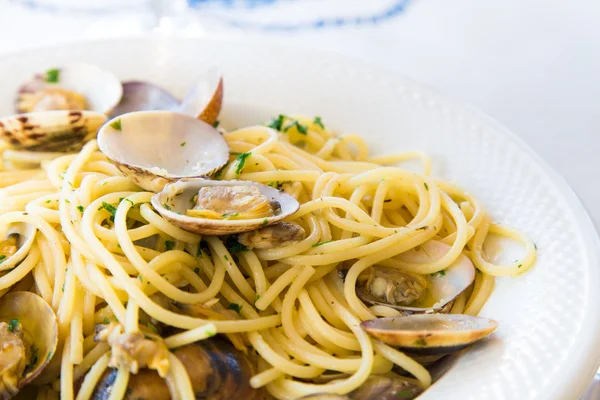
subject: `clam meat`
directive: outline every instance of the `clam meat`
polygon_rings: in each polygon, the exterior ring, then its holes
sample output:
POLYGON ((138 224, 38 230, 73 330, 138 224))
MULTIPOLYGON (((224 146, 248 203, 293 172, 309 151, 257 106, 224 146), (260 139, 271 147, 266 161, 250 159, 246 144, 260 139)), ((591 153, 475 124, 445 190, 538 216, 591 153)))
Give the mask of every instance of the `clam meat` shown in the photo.
POLYGON ((249 181, 221 181, 202 179, 185 179, 165 186, 163 190, 152 197, 152 205, 164 218, 183 229, 195 233, 213 235, 225 235, 252 231, 278 222, 296 212, 299 207, 298 201, 291 196, 269 186, 249 181))
POLYGON ((277 247, 284 247, 305 239, 305 231, 301 226, 295 223, 287 222, 279 222, 258 229, 253 231, 241 233, 237 237, 237 241, 249 249, 269 249, 277 247))

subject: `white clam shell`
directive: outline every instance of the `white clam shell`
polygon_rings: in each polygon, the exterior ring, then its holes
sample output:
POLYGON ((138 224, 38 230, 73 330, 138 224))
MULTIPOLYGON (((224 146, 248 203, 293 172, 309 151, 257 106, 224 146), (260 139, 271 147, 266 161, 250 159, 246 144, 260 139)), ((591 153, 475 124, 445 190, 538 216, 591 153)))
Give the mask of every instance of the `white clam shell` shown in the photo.
POLYGON ((107 119, 104 114, 91 111, 61 110, 59 111, 48 111, 14 115, 0 119, 0 139, 4 140, 12 149, 21 149, 33 151, 75 151, 81 149, 84 143, 96 137, 98 130, 107 119))
POLYGON ((165 186, 161 192, 154 195, 151 201, 154 208, 167 220, 185 230, 199 234, 214 235, 222 235, 240 233, 255 230, 261 227, 280 221, 296 212, 300 206, 297 200, 293 197, 269 186, 249 181, 221 181, 202 179, 186 179, 165 186), (282 208, 277 215, 265 218, 238 220, 217 220, 185 216, 186 211, 190 208, 191 198, 203 187, 210 186, 244 186, 242 185, 254 186, 271 201, 277 201, 282 208))
POLYGON ((4 259, 0 265, 0 271, 6 271, 14 268, 28 255, 34 241, 36 234, 36 230, 33 225, 22 223, 14 223, 6 227, 0 238, 0 240, 5 240, 12 234, 20 234, 17 244, 18 249, 13 255, 4 259))
POLYGON ((104 125, 98 133, 98 145, 101 151, 127 176, 145 190, 159 192, 168 183, 177 181, 183 178, 195 178, 209 175, 227 163, 229 156, 229 148, 224 138, 213 126, 192 117, 171 111, 141 111, 124 114, 115 118, 104 125), (120 131, 112 126, 120 119, 120 131))
MULTIPOLYGON (((105 114, 110 113, 113 108, 120 102, 123 94, 123 89, 120 81, 117 76, 94 65, 82 63, 73 63, 57 68, 59 71, 59 78, 57 83, 49 83, 45 81, 45 74, 37 74, 33 79, 25 83, 20 89, 18 94, 25 92, 33 92, 48 87, 55 87, 70 90, 84 95, 88 104, 90 110, 105 114)), ((17 113, 22 111, 17 109, 17 113)))
POLYGON ((195 117, 208 123, 214 125, 217 120, 221 109, 223 97, 223 80, 220 72, 217 68, 212 68, 203 73, 186 95, 177 109, 178 112, 195 117))

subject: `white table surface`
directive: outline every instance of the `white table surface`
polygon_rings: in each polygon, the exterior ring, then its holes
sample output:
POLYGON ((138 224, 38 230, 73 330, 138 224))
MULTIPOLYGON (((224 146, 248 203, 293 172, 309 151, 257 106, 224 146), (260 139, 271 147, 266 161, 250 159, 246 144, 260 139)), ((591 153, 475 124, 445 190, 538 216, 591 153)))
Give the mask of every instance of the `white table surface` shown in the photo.
MULTIPOLYGON (((196 0, 205 7, 197 12, 183 12, 161 22, 159 33, 192 36, 210 35, 263 36, 351 55, 400 72, 431 85, 446 93, 475 105, 516 132, 565 177, 581 198, 596 224, 600 227, 600 185, 596 182, 600 169, 600 78, 600 2, 582 0, 575 2, 556 0, 453 0, 376 0, 369 2, 357 0, 238 1, 196 0)), ((47 6, 31 6, 32 1, 0 0, 0 55, 39 46, 107 37, 121 37, 156 32, 154 19, 149 7, 130 10, 141 1, 109 0, 90 2, 98 7, 111 3, 122 4, 117 12, 100 12, 64 11, 51 6, 73 0, 41 1, 47 6)), ((179 4, 174 0, 167 3, 172 8, 179 4)), ((74 2, 80 7, 89 0, 74 2)))

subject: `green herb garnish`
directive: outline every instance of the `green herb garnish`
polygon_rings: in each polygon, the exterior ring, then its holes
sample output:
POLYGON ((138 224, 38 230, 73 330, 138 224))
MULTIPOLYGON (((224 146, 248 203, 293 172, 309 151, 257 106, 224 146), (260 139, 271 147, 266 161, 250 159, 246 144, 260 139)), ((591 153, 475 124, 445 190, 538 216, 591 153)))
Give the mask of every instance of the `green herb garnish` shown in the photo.
POLYGON ((300 134, 306 135, 308 130, 307 127, 301 124, 296 120, 291 125, 287 126, 284 130, 284 132, 286 132, 291 129, 295 126, 300 134))
POLYGON ((26 366, 22 376, 24 376, 35 367, 38 361, 38 349, 36 346, 32 345, 30 347, 30 355, 31 353, 30 361, 26 366))
POLYGON ((167 251, 169 251, 173 249, 175 245, 175 243, 173 241, 167 240, 165 242, 165 247, 167 251))
POLYGON ((268 218, 264 218, 263 223, 262 221, 262 226, 264 226, 268 225, 268 218))
POLYGON ((424 339, 420 338, 422 339, 419 339, 413 342, 414 345, 421 346, 426 346, 427 344, 427 343, 424 339))
POLYGON ((247 153, 242 153, 241 155, 237 157, 236 162, 237 160, 237 166, 235 171, 236 175, 240 175, 244 167, 246 160, 252 153, 253 152, 245 152, 247 153))
POLYGON ((111 127, 116 130, 121 131, 122 131, 122 126, 121 119, 119 118, 110 123, 110 127, 111 127))
POLYGON ((110 319, 107 317, 105 317, 103 321, 104 324, 108 324, 110 323, 110 319))
POLYGON ((50 203, 52 201, 50 200, 46 200, 45 204, 46 203, 50 203))
POLYGON ((286 116, 285 116, 281 114, 275 119, 274 117, 272 120, 267 126, 271 128, 276 130, 281 131, 281 129, 285 120, 286 116))
POLYGON ((414 395, 412 392, 408 391, 400 391, 395 393, 395 396, 400 397, 406 398, 411 397, 414 395))
POLYGON ((229 259, 227 255, 224 255, 224 259, 228 261, 229 259))
POLYGON ((220 121, 218 120, 213 123, 213 127, 216 128, 220 125, 220 121))
POLYGON ((164 203, 162 204, 164 208, 170 211, 172 210, 171 206, 169 206, 166 202, 162 202, 164 203))
POLYGON ((100 209, 104 209, 110 213, 111 215, 110 220, 114 222, 114 218, 116 214, 116 207, 108 203, 103 201, 100 209))
POLYGON ((522 266, 522 264, 520 264, 519 263, 518 268, 521 268, 522 266))
POLYGON ((19 325, 19 320, 17 319, 10 319, 8 325, 8 329, 10 332, 14 332, 14 331, 19 325))
POLYGON ((82 213, 84 212, 84 207, 80 205, 76 207, 78 208, 77 209, 82 213))
POLYGON ((181 145, 179 146, 183 147, 187 144, 186 143, 185 141, 179 144, 181 145))
POLYGON ((6 255, 0 255, 0 263, 2 263, 7 257, 6 255))
POLYGON ((229 214, 222 214, 222 218, 225 219, 231 218, 235 217, 239 215, 239 213, 233 213, 229 214))
POLYGON ((60 69, 51 69, 47 71, 46 72, 46 76, 45 78, 46 82, 51 83, 58 83, 60 78, 60 69))
POLYGON ((248 248, 244 245, 240 243, 238 241, 236 236, 229 236, 223 243, 230 253, 244 252, 248 251, 248 248))
POLYGON ((322 122, 321 117, 317 116, 316 116, 313 121, 314 124, 319 126, 323 129, 325 129, 325 128, 322 122))
POLYGON ((212 330, 207 330, 206 333, 207 337, 212 337, 216 335, 217 334, 216 330, 214 330, 210 329, 212 330))
POLYGON ((429 188, 426 182, 424 182, 424 187, 425 185, 426 190, 429 190, 429 188))
POLYGON ((315 244, 312 245, 312 247, 316 247, 332 242, 332 240, 328 240, 328 241, 319 242, 315 244))
POLYGON ((194 267, 194 271, 198 276, 200 272, 200 270, 197 266, 195 269, 194 267))
POLYGON ((446 273, 445 270, 440 270, 440 271, 432 273, 431 276, 433 277, 438 276, 442 277, 445 276, 446 273))
POLYGON ((239 314, 242 308, 242 306, 238 304, 234 303, 230 303, 226 309, 233 310, 239 314))

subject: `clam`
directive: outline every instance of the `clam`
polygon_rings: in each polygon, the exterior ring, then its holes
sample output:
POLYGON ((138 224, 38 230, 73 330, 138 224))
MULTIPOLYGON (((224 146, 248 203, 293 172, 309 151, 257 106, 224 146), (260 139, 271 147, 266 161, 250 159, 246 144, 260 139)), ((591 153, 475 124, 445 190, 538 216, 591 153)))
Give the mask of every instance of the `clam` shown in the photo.
POLYGON ((408 400, 413 399, 423 392, 423 388, 416 380, 408 378, 393 373, 389 373, 385 375, 372 375, 358 388, 346 395, 333 394, 329 393, 321 393, 304 396, 299 399, 306 400, 372 400, 370 399, 393 400, 399 399, 408 400))
POLYGON ((186 179, 165 186, 161 192, 154 195, 151 201, 154 208, 167 220, 185 230, 199 234, 216 235, 225 235, 252 231, 278 222, 296 212, 299 207, 298 201, 291 196, 269 186, 249 181, 221 181, 201 179, 186 179))
MULTIPOLYGON (((255 390, 249 385, 249 380, 255 372, 254 366, 244 354, 236 349, 227 341, 217 336, 209 339, 183 346, 177 349, 173 350, 173 354, 182 362, 190 378, 196 399, 209 399, 219 400, 238 398, 246 400, 254 400, 261 399, 263 395, 261 390, 255 390)), ((147 400, 167 400, 171 398, 167 384, 155 371, 147 369, 141 369, 138 374, 130 376, 127 389, 128 399, 147 400)), ((109 369, 104 374, 96 387, 92 398, 98 400, 110 398, 111 389, 116 377, 117 369, 109 369)))
POLYGON ((36 230, 32 225, 23 223, 15 223, 8 226, 8 227, 2 236, 4 238, 0 242, 0 271, 10 270, 17 266, 28 254, 35 239, 36 230))
POLYGON ((227 163, 229 156, 229 149, 225 140, 217 130, 207 123, 182 114, 168 111, 142 111, 130 113, 114 118, 103 126, 98 133, 98 145, 101 151, 127 176, 145 190, 159 192, 167 183, 177 181, 183 178, 201 177, 211 174, 227 163))
MULTIPOLYGON (((438 311, 450 302, 471 285, 475 277, 475 269, 471 261, 465 256, 461 254, 455 262, 445 269, 434 274, 421 275, 397 269, 376 265, 371 268, 368 279, 359 281, 356 290, 357 294, 361 300, 368 304, 375 305, 385 305, 403 311, 414 313, 433 311, 438 311)), ((435 241, 431 241, 423 244, 419 250, 412 250, 402 254, 402 259, 406 261, 423 263, 440 258, 451 247, 443 243, 435 241)))
POLYGON ((303 228, 297 224, 288 222, 279 222, 258 229, 253 231, 242 233, 237 237, 237 241, 249 249, 269 249, 277 247, 284 247, 304 239, 305 235, 305 232, 303 228))
POLYGON ((0 118, 0 139, 5 141, 13 149, 22 150, 52 152, 75 151, 81 149, 84 143, 94 138, 100 127, 106 120, 105 114, 90 111, 48 111, 23 114, 0 118))
POLYGON ((139 81, 123 82, 123 95, 121 101, 112 111, 110 115, 112 117, 135 111, 170 110, 175 110, 180 104, 179 100, 167 91, 159 86, 147 82, 139 81))
POLYGON ((34 380, 47 365, 55 352, 58 340, 58 327, 56 317, 51 307, 37 294, 29 292, 11 292, 0 298, 0 398, 9 398, 13 396, 23 387, 34 380))
POLYGON ((112 117, 131 112, 153 110, 167 110, 182 113, 204 121, 214 126, 221 109, 223 96, 223 81, 220 72, 216 69, 210 69, 203 74, 180 102, 166 90, 151 83, 140 81, 124 82, 123 87, 123 96, 121 101, 111 114, 112 117))
POLYGON ((33 78, 22 85, 18 91, 15 106, 17 113, 26 113, 56 110, 89 110, 104 114, 108 114, 120 101, 123 93, 122 85, 115 75, 96 66, 82 63, 76 63, 49 70, 44 73, 36 74, 33 78))
POLYGON ((467 347, 491 334, 499 326, 496 321, 485 318, 459 314, 418 314, 409 316, 380 318, 361 322, 361 327, 373 337, 387 344, 415 354, 445 354, 455 352, 467 347))

